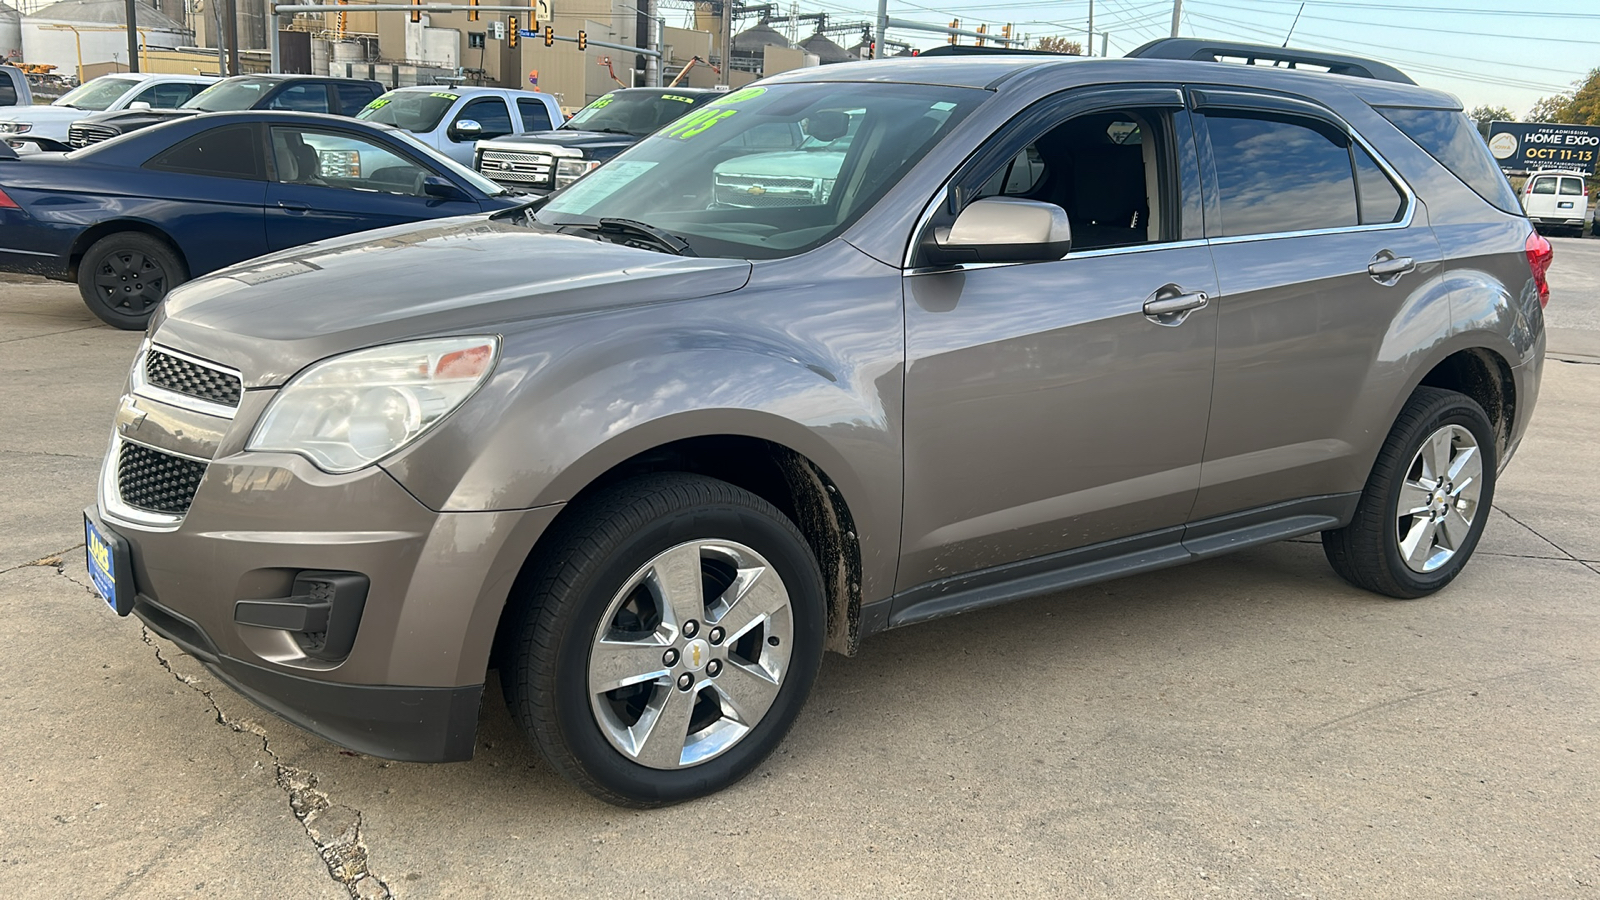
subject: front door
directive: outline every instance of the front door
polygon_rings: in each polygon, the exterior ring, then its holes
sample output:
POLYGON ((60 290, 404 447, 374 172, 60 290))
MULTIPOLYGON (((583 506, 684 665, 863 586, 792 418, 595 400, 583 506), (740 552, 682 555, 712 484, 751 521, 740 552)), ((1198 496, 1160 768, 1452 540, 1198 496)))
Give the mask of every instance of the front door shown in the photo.
POLYGON ((424 179, 437 173, 391 149, 345 132, 294 125, 270 127, 275 176, 268 188, 266 208, 267 238, 273 251, 341 235, 425 219, 479 212, 477 202, 429 197, 424 193, 424 179))
POLYGON ((1423 213, 1402 186, 1333 114, 1296 100, 1205 90, 1197 118, 1215 161, 1214 196, 1207 222, 1220 285, 1216 380, 1195 521, 1307 498, 1337 498, 1362 490, 1377 450, 1392 424, 1386 416, 1407 372, 1405 323, 1428 335, 1449 329, 1448 290, 1437 281, 1441 251, 1423 213))
POLYGON ((899 591, 953 579, 1005 578, 1004 565, 1137 535, 1165 532, 1159 539, 1174 544, 1196 496, 1211 390, 1217 309, 1209 302, 1179 314, 1147 315, 1147 303, 1181 296, 1216 295, 1216 277, 1199 219, 1199 176, 1188 118, 1177 89, 1102 91, 1052 100, 1053 115, 1030 109, 955 181, 928 228, 947 227, 961 206, 984 196, 1008 196, 1054 203, 1066 209, 1074 237, 1069 254, 1057 261, 910 271, 905 281, 907 339, 904 532, 899 591))

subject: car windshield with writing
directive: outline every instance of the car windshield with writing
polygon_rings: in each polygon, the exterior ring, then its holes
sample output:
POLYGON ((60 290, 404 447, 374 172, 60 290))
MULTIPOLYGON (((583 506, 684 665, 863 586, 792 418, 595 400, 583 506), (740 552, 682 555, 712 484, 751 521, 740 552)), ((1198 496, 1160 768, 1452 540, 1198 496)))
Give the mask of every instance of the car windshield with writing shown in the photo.
POLYGON ((97 112, 106 110, 135 84, 135 79, 108 77, 101 77, 81 85, 55 101, 52 105, 97 112))
POLYGON ((693 97, 669 93, 609 93, 597 99, 582 109, 563 125, 564 129, 625 134, 640 136, 648 135, 683 115, 695 105, 693 97))
POLYGON ((223 80, 201 92, 183 104, 180 108, 198 110, 204 112, 250 110, 274 84, 272 79, 240 79, 223 80))
POLYGON ((781 259, 820 245, 850 226, 988 94, 976 89, 889 83, 807 83, 744 88, 696 109, 538 206, 534 221, 542 226, 583 229, 607 219, 627 219, 675 236, 700 256, 781 259))
POLYGON ((357 115, 358 119, 392 125, 409 131, 425 133, 433 130, 458 98, 456 94, 444 91, 425 93, 414 91, 391 91, 372 101, 357 115))

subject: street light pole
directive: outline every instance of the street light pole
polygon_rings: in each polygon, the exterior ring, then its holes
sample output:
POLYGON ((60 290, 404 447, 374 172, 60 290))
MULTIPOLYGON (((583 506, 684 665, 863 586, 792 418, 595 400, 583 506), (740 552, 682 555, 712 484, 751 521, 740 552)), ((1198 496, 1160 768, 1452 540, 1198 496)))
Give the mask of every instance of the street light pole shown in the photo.
POLYGON ((1182 0, 1174 0, 1173 13, 1172 15, 1170 37, 1177 37, 1179 34, 1181 13, 1182 9, 1182 0))
POLYGON ((138 38, 136 15, 136 6, 137 0, 125 0, 126 32, 130 72, 139 73, 138 38))
POLYGON ((1094 0, 1089 0, 1088 8, 1087 33, 1086 49, 1088 56, 1094 56, 1093 38, 1095 33, 1094 28, 1094 0))

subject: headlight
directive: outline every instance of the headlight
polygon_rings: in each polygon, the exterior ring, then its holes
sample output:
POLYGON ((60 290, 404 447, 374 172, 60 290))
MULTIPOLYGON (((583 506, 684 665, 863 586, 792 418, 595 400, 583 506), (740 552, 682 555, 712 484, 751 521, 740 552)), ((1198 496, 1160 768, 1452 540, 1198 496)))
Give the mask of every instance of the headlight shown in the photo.
POLYGON ((303 455, 329 473, 346 473, 360 469, 408 445, 460 406, 488 377, 498 356, 499 338, 492 336, 470 336, 414 341, 353 352, 313 364, 294 377, 274 398, 247 443, 248 450, 289 452, 303 455))
POLYGON ((600 165, 600 161, 567 158, 557 160, 556 177, 556 188, 562 188, 571 184, 600 165))
POLYGON ((32 130, 32 123, 6 122, 0 122, 0 133, 13 134, 25 133, 32 130))

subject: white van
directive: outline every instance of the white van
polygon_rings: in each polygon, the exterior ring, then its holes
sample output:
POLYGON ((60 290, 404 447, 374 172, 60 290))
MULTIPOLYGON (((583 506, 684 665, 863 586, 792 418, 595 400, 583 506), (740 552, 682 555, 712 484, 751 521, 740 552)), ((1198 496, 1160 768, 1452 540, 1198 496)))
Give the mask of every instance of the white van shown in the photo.
POLYGON ((1524 186, 1521 198, 1523 209, 1539 231, 1566 229, 1575 236, 1581 236, 1588 207, 1588 191, 1583 176, 1575 173, 1539 171, 1532 174, 1524 186))

